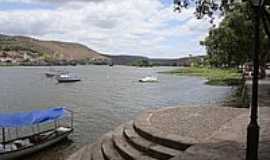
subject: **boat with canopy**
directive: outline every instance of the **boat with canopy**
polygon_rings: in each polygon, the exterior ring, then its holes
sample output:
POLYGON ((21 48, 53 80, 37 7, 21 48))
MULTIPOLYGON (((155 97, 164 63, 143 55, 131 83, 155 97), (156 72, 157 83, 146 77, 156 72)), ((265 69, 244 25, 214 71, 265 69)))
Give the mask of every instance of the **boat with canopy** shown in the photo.
POLYGON ((56 107, 43 110, 39 110, 30 112, 10 113, 0 113, 0 124, 2 140, 0 143, 0 159, 3 160, 10 159, 19 158, 32 153, 39 151, 60 141, 68 137, 73 131, 73 112, 65 107, 56 107))

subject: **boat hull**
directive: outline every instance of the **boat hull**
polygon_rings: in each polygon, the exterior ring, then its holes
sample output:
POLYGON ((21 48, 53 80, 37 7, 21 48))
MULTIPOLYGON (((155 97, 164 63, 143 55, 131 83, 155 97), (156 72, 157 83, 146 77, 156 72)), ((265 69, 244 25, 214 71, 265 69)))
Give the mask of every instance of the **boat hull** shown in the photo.
POLYGON ((154 83, 159 81, 157 80, 145 80, 141 79, 140 81, 139 79, 139 82, 144 83, 154 83))
POLYGON ((41 151, 41 150, 59 142, 68 137, 73 131, 73 130, 66 132, 61 134, 55 138, 47 141, 43 143, 38 144, 21 150, 6 152, 8 153, 0 153, 0 160, 11 160, 13 159, 22 157, 36 152, 41 151))
POLYGON ((72 79, 68 80, 62 79, 58 79, 56 80, 60 83, 68 83, 82 81, 79 79, 72 79))
POLYGON ((157 83, 159 81, 145 81, 139 80, 140 83, 157 83))
POLYGON ((151 83, 158 82, 158 79, 155 77, 146 77, 144 78, 139 80, 139 82, 144 83, 151 83))

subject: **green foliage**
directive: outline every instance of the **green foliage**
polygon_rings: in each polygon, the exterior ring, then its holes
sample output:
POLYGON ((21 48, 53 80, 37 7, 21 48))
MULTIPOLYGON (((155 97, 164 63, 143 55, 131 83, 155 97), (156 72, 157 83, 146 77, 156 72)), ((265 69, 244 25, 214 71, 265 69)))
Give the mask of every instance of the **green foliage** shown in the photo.
POLYGON ((53 60, 52 56, 49 55, 51 54, 46 53, 42 53, 42 57, 41 55, 42 59, 44 59, 45 62, 51 62, 53 60))
MULTIPOLYGON (((218 67, 229 67, 241 65, 251 60, 253 51, 253 35, 254 31, 252 19, 253 19, 252 8, 249 3, 240 3, 234 4, 233 9, 227 12, 225 17, 218 28, 212 28, 209 32, 208 36, 201 44, 206 46, 208 57, 208 61, 210 65, 218 67)), ((265 55, 269 55, 270 45, 266 35, 263 31, 261 38, 262 44, 262 51, 260 56, 262 61, 269 59, 265 55)))
POLYGON ((130 64, 133 66, 144 67, 150 67, 153 65, 148 61, 150 60, 144 59, 140 59, 138 60, 137 60, 130 64))
POLYGON ((184 76, 200 76, 205 78, 208 80, 207 84, 212 85, 237 85, 241 83, 241 73, 236 69, 223 69, 217 68, 199 67, 189 67, 185 68, 182 68, 167 72, 166 73, 174 74, 184 76))

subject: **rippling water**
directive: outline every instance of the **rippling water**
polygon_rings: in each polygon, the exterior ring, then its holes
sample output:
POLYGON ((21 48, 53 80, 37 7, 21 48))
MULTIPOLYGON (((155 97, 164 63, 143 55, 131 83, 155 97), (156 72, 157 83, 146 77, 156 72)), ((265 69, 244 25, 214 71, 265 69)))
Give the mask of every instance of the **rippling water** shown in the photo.
POLYGON ((224 97, 229 96, 232 92, 232 88, 228 87, 216 87, 205 85, 205 80, 195 77, 189 77, 160 74, 156 72, 173 69, 168 67, 146 68, 140 68, 120 66, 111 67, 105 66, 79 66, 75 67, 52 67, 58 69, 65 69, 81 76, 82 81, 77 83, 62 84, 58 84, 55 79, 46 78, 44 73, 49 70, 49 67, 16 67, 0 68, 0 112, 27 111, 31 111, 32 109, 47 108, 51 106, 66 106, 75 112, 75 132, 71 137, 71 141, 65 142, 46 150, 26 158, 28 160, 61 160, 67 157, 77 149, 85 144, 95 142, 96 138, 104 133, 109 131, 121 123, 134 118, 137 113, 149 108, 155 108, 178 105, 179 104, 197 104, 218 103, 223 101, 224 97), (138 79, 148 75, 154 75, 158 77, 160 81, 159 83, 138 83, 138 79))

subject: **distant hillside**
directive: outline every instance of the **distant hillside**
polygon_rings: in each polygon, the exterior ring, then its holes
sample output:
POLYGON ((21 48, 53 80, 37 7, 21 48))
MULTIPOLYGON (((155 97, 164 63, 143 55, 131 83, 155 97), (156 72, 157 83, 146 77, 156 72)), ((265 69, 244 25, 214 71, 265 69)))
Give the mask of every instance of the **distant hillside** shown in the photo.
POLYGON ((32 38, 19 36, 12 36, 0 35, 0 58, 1 62, 22 64, 33 64, 37 63, 37 64, 60 63, 78 62, 85 63, 107 63, 108 57, 103 56, 97 52, 83 45, 75 43, 60 42, 54 41, 43 41, 32 38))
POLYGON ((44 41, 32 38, 20 36, 9 36, 0 34, 0 65, 65 65, 88 64, 109 64, 122 65, 145 66, 187 66, 191 65, 195 58, 201 60, 203 56, 185 58, 173 59, 153 59, 141 56, 117 55, 119 56, 101 54, 91 49, 86 46, 76 43, 63 42, 53 41, 44 41))
POLYGON ((199 56, 180 58, 171 59, 155 58, 149 58, 141 56, 135 56, 123 55, 115 56, 107 55, 111 60, 112 63, 116 65, 131 65, 135 64, 140 61, 148 61, 151 66, 189 66, 195 61, 193 60, 199 61, 203 61, 203 60, 205 56, 199 56))
POLYGON ((112 63, 116 65, 130 65, 136 61, 141 60, 148 60, 148 58, 146 57, 141 56, 137 56, 121 55, 114 56, 112 55, 108 55, 106 56, 110 58, 112 63))

